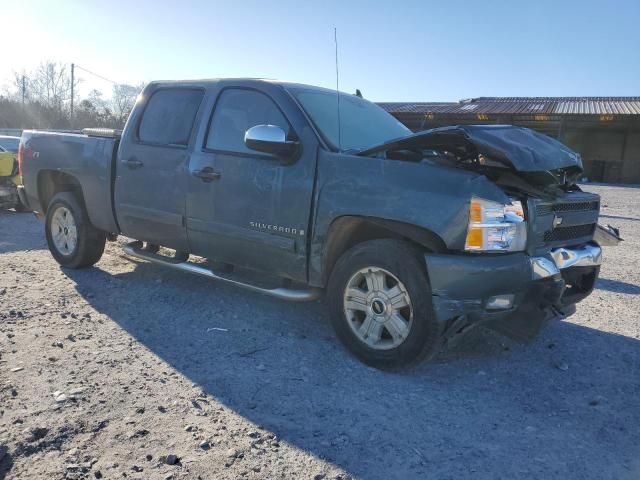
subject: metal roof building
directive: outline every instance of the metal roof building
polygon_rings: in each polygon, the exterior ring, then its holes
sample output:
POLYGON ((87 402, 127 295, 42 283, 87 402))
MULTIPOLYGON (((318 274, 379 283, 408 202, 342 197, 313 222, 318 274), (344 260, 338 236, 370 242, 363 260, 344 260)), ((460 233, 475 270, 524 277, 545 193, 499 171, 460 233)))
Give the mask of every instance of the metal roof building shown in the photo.
POLYGON ((452 102, 432 102, 380 103, 378 104, 414 131, 441 126, 459 124, 510 124, 528 127, 554 137, 581 153, 585 168, 585 174, 590 180, 611 182, 640 183, 640 97, 482 97, 452 102))

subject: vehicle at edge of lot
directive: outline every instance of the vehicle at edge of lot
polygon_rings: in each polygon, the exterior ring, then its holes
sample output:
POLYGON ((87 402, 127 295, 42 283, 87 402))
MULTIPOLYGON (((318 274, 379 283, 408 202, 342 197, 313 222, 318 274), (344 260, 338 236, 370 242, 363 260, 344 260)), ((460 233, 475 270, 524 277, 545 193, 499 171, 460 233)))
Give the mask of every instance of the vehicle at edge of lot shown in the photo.
POLYGON ((24 207, 19 198, 17 186, 21 184, 18 168, 17 154, 20 141, 20 137, 0 136, 0 208, 5 209, 14 208, 18 211, 23 211, 24 207))
POLYGON ((0 149, 13 153, 17 154, 19 149, 20 137, 0 135, 0 149))
POLYGON ((451 340, 481 323, 522 340, 533 338, 547 319, 567 317, 593 289, 601 263, 601 248, 594 240, 600 205, 599 196, 582 191, 576 183, 582 172, 580 156, 555 140, 525 128, 502 125, 455 126, 413 133, 377 106, 356 96, 304 85, 255 79, 226 79, 198 81, 151 82, 142 92, 123 131, 86 129, 83 134, 24 131, 19 156, 24 182, 19 194, 45 221, 45 232, 51 253, 62 266, 72 268, 91 266, 101 258, 107 240, 121 234, 136 240, 124 247, 129 255, 290 300, 312 300, 326 292, 333 326, 342 342, 362 361, 379 368, 402 367, 432 356, 451 340), (208 259, 208 263, 188 261, 191 255, 208 259))

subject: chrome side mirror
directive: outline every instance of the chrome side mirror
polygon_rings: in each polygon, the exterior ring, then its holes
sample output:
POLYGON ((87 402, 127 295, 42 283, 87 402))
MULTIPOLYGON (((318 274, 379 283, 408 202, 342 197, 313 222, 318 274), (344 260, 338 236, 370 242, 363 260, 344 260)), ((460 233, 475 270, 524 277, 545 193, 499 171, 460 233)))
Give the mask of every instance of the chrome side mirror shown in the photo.
POLYGON ((257 125, 245 131, 244 143, 249 149, 284 157, 288 157, 294 154, 298 148, 298 142, 287 141, 285 132, 281 127, 273 125, 257 125))

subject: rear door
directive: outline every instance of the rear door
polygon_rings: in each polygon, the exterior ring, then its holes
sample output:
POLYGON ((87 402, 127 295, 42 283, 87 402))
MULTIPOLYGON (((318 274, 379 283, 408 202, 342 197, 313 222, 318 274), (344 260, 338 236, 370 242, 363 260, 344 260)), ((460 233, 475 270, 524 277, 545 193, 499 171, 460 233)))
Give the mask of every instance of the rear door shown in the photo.
POLYGON ((181 250, 188 250, 185 222, 185 203, 187 188, 187 168, 192 149, 192 135, 198 112, 204 93, 203 89, 183 87, 161 88, 151 92, 140 117, 132 119, 135 123, 122 140, 122 144, 118 152, 115 194, 115 203, 118 222, 122 233, 133 238, 181 250))
POLYGON ((189 168, 191 172, 187 217, 188 232, 191 249, 196 254, 237 265, 301 280, 306 279, 307 232, 309 224, 317 148, 317 141, 310 128, 305 128, 305 120, 284 90, 271 86, 272 92, 240 87, 226 87, 218 94, 208 128, 204 133, 202 148, 193 157, 189 168), (302 150, 296 158, 286 159, 248 149, 243 142, 246 129, 262 124, 278 125, 286 131, 288 139, 300 141, 302 150), (216 174, 215 179, 206 179, 193 174, 206 169, 216 174), (299 127, 296 132, 292 125, 299 127))

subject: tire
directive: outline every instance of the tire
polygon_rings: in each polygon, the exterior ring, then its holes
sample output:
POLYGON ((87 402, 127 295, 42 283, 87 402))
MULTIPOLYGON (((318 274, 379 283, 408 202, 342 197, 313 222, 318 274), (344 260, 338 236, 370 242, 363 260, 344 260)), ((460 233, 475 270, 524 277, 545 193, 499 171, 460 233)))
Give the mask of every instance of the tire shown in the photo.
POLYGON ((369 241, 355 246, 341 256, 333 269, 328 286, 328 299, 331 310, 331 322, 340 340, 355 356, 368 365, 382 369, 394 369, 411 366, 436 354, 441 344, 441 328, 434 315, 431 297, 431 291, 421 251, 407 242, 387 239, 369 241))
POLYGON ((75 194, 71 192, 62 192, 55 195, 50 202, 47 210, 45 226, 45 232, 49 250, 57 262, 64 267, 75 269, 91 266, 100 259, 104 251, 106 239, 106 233, 95 228, 90 222, 86 210, 75 194), (75 225, 75 243, 72 233, 75 225))

